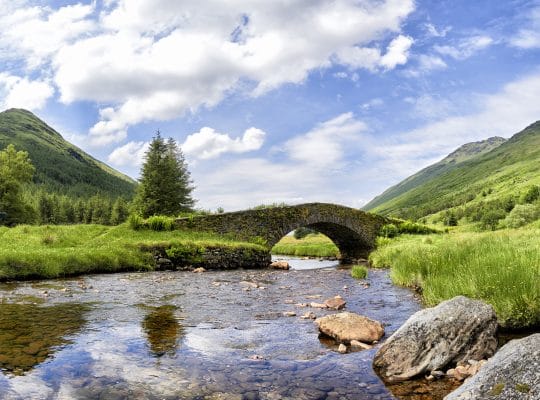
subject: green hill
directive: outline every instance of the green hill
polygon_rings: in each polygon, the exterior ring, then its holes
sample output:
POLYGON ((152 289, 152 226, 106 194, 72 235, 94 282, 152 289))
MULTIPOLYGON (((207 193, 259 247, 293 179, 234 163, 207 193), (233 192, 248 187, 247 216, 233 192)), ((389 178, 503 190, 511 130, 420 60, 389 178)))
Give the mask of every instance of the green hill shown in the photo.
POLYGON ((485 141, 466 144, 441 161, 421 171, 389 189, 366 205, 364 209, 386 215, 391 215, 414 219, 468 203, 493 201, 511 197, 516 198, 532 184, 540 185, 540 120, 506 141, 501 138, 490 138, 485 141))
POLYGON ((112 197, 123 196, 130 199, 133 195, 135 187, 135 181, 90 156, 80 149, 68 142, 57 132, 30 112, 22 109, 11 109, 0 113, 0 149, 4 148, 11 143, 19 150, 27 151, 36 170, 33 181, 47 191, 59 193, 77 197, 87 197, 97 193, 112 197))

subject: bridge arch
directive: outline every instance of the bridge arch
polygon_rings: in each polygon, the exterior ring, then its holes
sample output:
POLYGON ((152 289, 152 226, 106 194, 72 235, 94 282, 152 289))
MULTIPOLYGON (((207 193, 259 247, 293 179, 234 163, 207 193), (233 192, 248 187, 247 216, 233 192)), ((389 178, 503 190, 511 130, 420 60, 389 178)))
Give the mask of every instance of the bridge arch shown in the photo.
POLYGON ((298 205, 249 210, 196 217, 192 219, 180 219, 176 221, 180 228, 219 233, 232 235, 243 240, 251 240, 256 237, 264 240, 269 250, 283 237, 288 233, 300 227, 312 228, 328 236, 336 245, 340 251, 342 262, 352 262, 357 259, 367 258, 370 251, 374 249, 376 236, 381 226, 387 222, 386 218, 359 210, 339 205, 324 203, 310 203, 298 205))

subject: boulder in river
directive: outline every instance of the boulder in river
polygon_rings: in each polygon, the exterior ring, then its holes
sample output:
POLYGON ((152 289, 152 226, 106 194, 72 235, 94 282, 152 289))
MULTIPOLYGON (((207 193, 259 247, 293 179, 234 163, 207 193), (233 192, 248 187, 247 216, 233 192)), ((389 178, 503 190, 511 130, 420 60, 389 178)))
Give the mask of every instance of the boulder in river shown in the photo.
POLYGON ((482 360, 493 355, 497 347, 497 340, 496 336, 497 322, 495 312, 491 306, 480 301, 459 296, 449 300, 445 301, 434 307, 421 310, 411 316, 384 344, 375 355, 374 365, 383 379, 392 382, 407 380, 418 375, 441 369, 448 365, 454 365, 472 360, 482 360))
POLYGON ((475 376, 466 380, 464 384, 456 390, 445 397, 445 400, 480 400, 487 399, 491 400, 502 399, 508 400, 529 399, 540 399, 540 332, 524 338, 510 341, 505 345, 490 359, 483 365, 475 376))
POLYGON ((331 337, 340 342, 345 343, 349 343, 354 340, 366 343, 372 343, 380 339, 384 334, 384 329, 381 323, 370 319, 364 316, 349 312, 343 312, 338 314, 328 315, 320 318, 315 321, 318 326, 320 331, 326 335, 331 337))

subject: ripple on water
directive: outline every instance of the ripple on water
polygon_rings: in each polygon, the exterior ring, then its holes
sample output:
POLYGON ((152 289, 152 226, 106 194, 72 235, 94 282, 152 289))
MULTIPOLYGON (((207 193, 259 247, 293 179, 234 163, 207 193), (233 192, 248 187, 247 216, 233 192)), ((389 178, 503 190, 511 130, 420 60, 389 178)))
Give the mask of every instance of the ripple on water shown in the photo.
MULTIPOLYGON (((0 355, 11 354, 7 359, 1 359, 0 398, 76 398, 81 399, 130 397, 134 398, 283 399, 389 399, 393 397, 372 370, 371 364, 375 349, 342 355, 333 350, 333 345, 320 340, 314 321, 282 316, 284 312, 293 311, 299 316, 311 310, 319 317, 331 311, 298 307, 296 303, 308 303, 339 295, 347 300, 347 309, 384 322, 388 336, 421 307, 408 290, 394 287, 383 270, 370 270, 369 288, 352 279, 347 270, 327 268, 282 271, 260 270, 219 271, 196 274, 188 272, 134 273, 92 276, 57 281, 0 286, 0 291, 7 304, 0 304, 0 339, 0 355), (45 300, 43 305, 15 305, 25 296, 35 296, 45 300), (31 360, 17 361, 14 355, 22 346, 27 350, 19 354, 34 353, 31 360), (25 331, 24 335, 1 328, 11 323, 25 331)), ((303 269, 308 265, 330 267, 316 260, 303 260, 303 269)))

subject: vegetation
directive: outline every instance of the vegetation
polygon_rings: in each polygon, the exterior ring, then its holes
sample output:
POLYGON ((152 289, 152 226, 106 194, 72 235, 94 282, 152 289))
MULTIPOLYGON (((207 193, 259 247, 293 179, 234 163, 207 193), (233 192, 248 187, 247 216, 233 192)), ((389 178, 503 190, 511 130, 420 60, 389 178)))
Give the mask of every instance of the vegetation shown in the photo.
POLYGON ((538 203, 540 194, 540 121, 531 125, 508 140, 495 140, 489 145, 485 142, 476 143, 477 152, 463 151, 467 144, 442 161, 423 170, 391 188, 368 204, 365 208, 378 213, 412 219, 440 223, 450 226, 473 224, 479 229, 492 230, 502 226, 502 222, 515 205, 538 203), (456 158, 461 152, 466 155, 456 158))
POLYGON ((140 184, 137 189, 137 193, 134 203, 135 208, 139 214, 146 218, 155 215, 163 215, 170 216, 177 215, 182 212, 191 212, 195 202, 191 196, 193 188, 186 162, 180 149, 171 137, 166 143, 158 131, 145 155, 145 162, 142 168, 140 184))
POLYGON ((119 226, 111 227, 101 225, 35 226, 20 225, 14 228, 0 227, 0 280, 52 278, 89 273, 126 271, 131 270, 150 270, 154 268, 152 250, 156 248, 173 249, 171 254, 179 257, 182 252, 189 255, 192 249, 215 247, 257 249, 265 249, 257 244, 236 241, 222 236, 205 233, 177 231, 132 230, 127 223, 119 226))
POLYGON ((368 269, 364 266, 358 265, 354 265, 351 270, 351 276, 355 279, 363 279, 367 278, 368 273, 368 269))
POLYGON ((337 257, 339 254, 339 250, 329 238, 322 234, 311 234, 301 239, 297 239, 292 236, 284 236, 272 249, 272 254, 289 255, 302 257, 302 256, 325 257, 337 257))
POLYGON ((17 151, 14 145, 10 144, 7 148, 0 152, 0 224, 11 225, 18 222, 24 222, 34 220, 34 211, 22 196, 22 185, 31 180, 35 170, 28 157, 28 153, 23 151, 17 151))
POLYGON ((430 306, 458 295, 462 295, 483 300, 493 305, 501 325, 510 328, 540 326, 540 228, 519 229, 493 232, 476 232, 454 233, 424 237, 405 236, 391 240, 379 241, 379 247, 370 257, 370 261, 377 267, 391 266, 391 278, 395 284, 408 286, 421 290, 425 303, 430 306))
POLYGON ((315 234, 318 233, 314 230, 306 227, 301 227, 297 229, 296 229, 293 234, 294 238, 299 240, 311 234, 315 234))
MULTIPOLYGON (((17 109, 11 109, 0 113, 0 151, 12 143, 17 149, 27 151, 30 159, 36 170, 32 182, 46 192, 65 195, 71 198, 87 198, 99 193, 103 197, 114 199, 120 196, 130 200, 134 194, 136 183, 131 179, 90 156, 80 149, 63 139, 61 135, 30 112, 25 110, 17 109)), ((30 185, 25 189, 33 191, 35 186, 30 185)))

